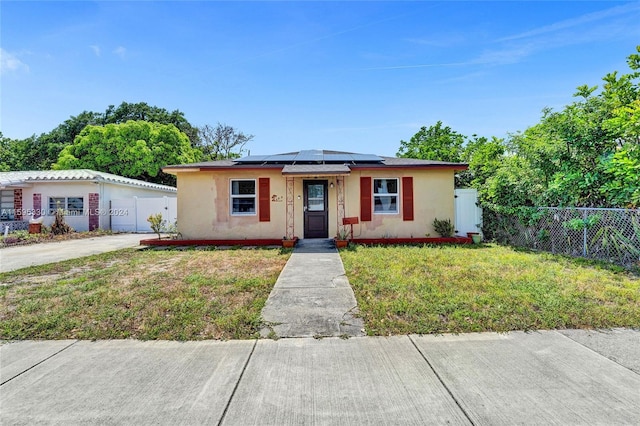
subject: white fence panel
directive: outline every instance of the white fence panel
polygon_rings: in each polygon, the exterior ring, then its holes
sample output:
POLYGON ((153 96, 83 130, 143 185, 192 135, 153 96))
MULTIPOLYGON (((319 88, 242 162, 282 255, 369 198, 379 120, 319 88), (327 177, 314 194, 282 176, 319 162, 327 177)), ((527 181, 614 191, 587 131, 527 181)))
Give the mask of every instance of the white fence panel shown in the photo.
POLYGON ((111 199, 110 212, 111 230, 117 232, 136 232, 136 217, 135 213, 136 205, 136 200, 133 198, 129 198, 125 199, 111 199))
POLYGON ((455 189, 455 228, 458 235, 466 235, 467 232, 481 232, 482 216, 482 210, 477 204, 478 195, 476 189, 455 189))
POLYGON ((150 225, 147 219, 151 214, 161 213, 168 224, 174 223, 177 219, 177 198, 173 197, 149 198, 143 198, 133 197, 126 199, 115 199, 111 200, 111 230, 121 232, 152 232, 150 225))

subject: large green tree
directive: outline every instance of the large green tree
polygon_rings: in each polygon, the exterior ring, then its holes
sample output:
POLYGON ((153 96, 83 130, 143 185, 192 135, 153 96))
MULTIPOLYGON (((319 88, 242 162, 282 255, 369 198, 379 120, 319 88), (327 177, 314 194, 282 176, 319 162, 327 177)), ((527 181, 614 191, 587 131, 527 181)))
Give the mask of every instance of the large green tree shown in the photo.
POLYGON ((124 123, 100 126, 90 125, 85 127, 76 138, 73 144, 63 148, 53 169, 78 169, 85 168, 103 171, 127 177, 171 185, 175 184, 175 178, 162 172, 161 168, 169 164, 191 163, 199 160, 201 153, 192 147, 187 136, 172 124, 163 124, 144 121, 135 121, 131 120, 124 123))
POLYGON ((16 154, 14 159, 9 165, 12 170, 43 170, 50 169, 57 160, 62 150, 67 146, 73 143, 76 137, 87 125, 102 126, 109 124, 118 124, 133 120, 139 120, 164 124, 172 124, 188 136, 192 147, 199 145, 199 138, 197 129, 188 122, 183 113, 178 110, 170 112, 163 108, 149 105, 143 102, 137 103, 122 102, 119 106, 110 105, 104 112, 96 112, 84 111, 76 116, 72 116, 50 132, 17 141, 12 141, 13 149, 16 154))
POLYGON ((423 126, 409 141, 400 141, 400 147, 396 155, 399 157, 443 161, 450 162, 460 162, 466 137, 453 130, 448 126, 443 126, 443 122, 439 121, 428 128, 423 126))
MULTIPOLYGON (((634 54, 627 59, 632 72, 626 74, 610 73, 604 77, 602 89, 585 85, 579 86, 575 95, 576 100, 559 111, 545 109, 539 123, 510 137, 505 143, 505 160, 486 181, 487 186, 478 181, 474 182, 484 203, 513 207, 517 204, 524 205, 614 207, 640 207, 640 72, 640 55, 634 54)), ((476 173, 480 165, 471 163, 470 169, 476 173)))

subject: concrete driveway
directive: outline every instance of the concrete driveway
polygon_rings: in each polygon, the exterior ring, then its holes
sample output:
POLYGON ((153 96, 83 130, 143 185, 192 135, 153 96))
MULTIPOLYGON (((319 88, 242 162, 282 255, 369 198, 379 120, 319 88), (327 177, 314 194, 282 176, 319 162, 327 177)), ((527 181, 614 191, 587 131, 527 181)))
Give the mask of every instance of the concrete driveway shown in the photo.
POLYGON ((57 242, 52 242, 4 248, 0 249, 0 272, 7 272, 31 266, 40 265, 117 250, 139 246, 140 239, 150 238, 148 234, 116 234, 98 237, 57 242))

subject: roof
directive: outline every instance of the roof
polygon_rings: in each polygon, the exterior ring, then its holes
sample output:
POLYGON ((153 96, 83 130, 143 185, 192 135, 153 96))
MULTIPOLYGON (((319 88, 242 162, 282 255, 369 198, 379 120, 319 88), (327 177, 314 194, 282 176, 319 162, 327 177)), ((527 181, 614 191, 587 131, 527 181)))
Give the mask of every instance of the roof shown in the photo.
POLYGON ((326 164, 327 163, 355 163, 359 162, 378 163, 382 161, 381 157, 370 154, 361 154, 346 152, 318 150, 304 150, 299 152, 271 155, 261 155, 249 156, 236 160, 236 163, 242 164, 255 163, 287 164, 310 163, 326 164))
POLYGON ((58 170, 36 171, 20 171, 0 172, 0 188, 27 186, 32 183, 45 182, 76 182, 80 181, 95 182, 101 182, 140 187, 168 192, 176 192, 176 188, 169 186, 128 178, 108 173, 86 169, 78 169, 76 170, 58 170))
POLYGON ((348 174, 352 169, 363 168, 444 168, 456 170, 464 170, 468 168, 468 164, 406 158, 384 157, 371 154, 361 154, 348 152, 319 150, 307 150, 298 152, 270 155, 250 155, 236 160, 226 160, 167 166, 162 170, 168 173, 176 173, 182 171, 190 171, 252 168, 275 168, 282 169, 283 174, 348 174))

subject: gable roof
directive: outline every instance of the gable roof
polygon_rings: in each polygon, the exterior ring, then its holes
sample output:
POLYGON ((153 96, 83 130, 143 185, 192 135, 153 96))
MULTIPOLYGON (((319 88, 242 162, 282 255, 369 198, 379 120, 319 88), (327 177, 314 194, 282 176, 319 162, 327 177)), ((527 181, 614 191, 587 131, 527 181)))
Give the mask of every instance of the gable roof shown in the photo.
POLYGON ((406 158, 384 157, 371 154, 362 154, 338 151, 316 150, 307 150, 296 152, 272 155, 250 155, 236 160, 224 160, 187 164, 166 166, 162 171, 175 174, 182 171, 194 171, 207 170, 273 168, 282 169, 283 174, 303 174, 307 173, 318 174, 349 174, 351 169, 376 168, 443 168, 457 170, 466 170, 469 166, 464 163, 447 162, 406 158))
POLYGON ((86 169, 77 169, 75 170, 58 170, 36 171, 20 171, 0 172, 0 188, 13 187, 24 187, 34 183, 45 182, 74 182, 83 181, 101 183, 111 183, 121 185, 134 186, 168 192, 176 192, 176 188, 169 186, 124 177, 108 173, 86 169))

